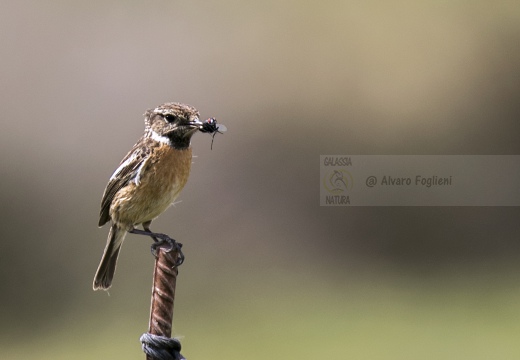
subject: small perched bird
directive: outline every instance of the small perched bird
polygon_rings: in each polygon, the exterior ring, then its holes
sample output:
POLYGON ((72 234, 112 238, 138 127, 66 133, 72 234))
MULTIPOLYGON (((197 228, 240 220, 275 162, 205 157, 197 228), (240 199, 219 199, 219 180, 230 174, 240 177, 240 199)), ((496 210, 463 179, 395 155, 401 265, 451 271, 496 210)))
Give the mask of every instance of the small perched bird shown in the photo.
POLYGON ((99 226, 111 221, 107 243, 93 282, 93 290, 110 289, 120 249, 127 232, 151 236, 157 243, 162 243, 157 239, 166 240, 164 235, 151 232, 150 223, 173 203, 188 180, 192 158, 190 143, 192 135, 198 130, 207 132, 199 118, 199 114, 196 109, 188 105, 176 103, 167 103, 145 112, 145 129, 144 134, 124 158, 109 180, 102 199, 99 226), (144 231, 134 228, 141 223, 144 231))

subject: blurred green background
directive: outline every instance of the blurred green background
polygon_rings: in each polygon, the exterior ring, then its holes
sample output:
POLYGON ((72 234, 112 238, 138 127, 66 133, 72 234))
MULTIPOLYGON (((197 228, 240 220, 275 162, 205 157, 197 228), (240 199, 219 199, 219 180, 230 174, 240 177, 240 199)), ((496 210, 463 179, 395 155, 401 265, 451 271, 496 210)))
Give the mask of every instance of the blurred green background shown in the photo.
POLYGON ((214 116, 230 130, 216 139, 211 152, 209 135, 197 134, 193 141, 195 157, 191 178, 176 204, 154 223, 154 230, 167 233, 183 243, 186 262, 180 269, 175 306, 175 335, 182 335, 183 353, 188 359, 520 359, 520 241, 520 209, 516 207, 319 207, 319 154, 520 154, 520 5, 513 1, 273 1, 251 2, 229 1, 1 1, 0 26, 2 130, 0 134, 1 183, 0 302, 0 359, 143 359, 138 336, 147 330, 153 265, 149 240, 128 235, 111 292, 92 292, 91 283, 109 231, 96 227, 103 188, 118 163, 143 132, 143 111, 167 101, 185 102, 198 108, 203 119, 214 116))

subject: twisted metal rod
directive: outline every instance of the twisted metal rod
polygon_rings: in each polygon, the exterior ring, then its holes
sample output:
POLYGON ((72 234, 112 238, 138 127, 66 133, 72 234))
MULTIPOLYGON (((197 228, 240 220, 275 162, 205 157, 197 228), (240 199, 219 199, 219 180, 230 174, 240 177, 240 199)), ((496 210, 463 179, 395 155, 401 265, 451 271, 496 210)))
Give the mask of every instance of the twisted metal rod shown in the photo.
POLYGON ((176 265, 178 254, 175 250, 168 252, 163 248, 160 248, 156 261, 153 278, 153 283, 150 315, 149 330, 151 334, 170 337, 171 333, 173 316, 176 281, 178 270, 176 265))
POLYGON ((172 326, 176 281, 178 273, 177 267, 179 262, 180 254, 179 249, 175 248, 171 249, 172 250, 159 247, 154 269, 149 328, 148 332, 141 337, 142 346, 148 360, 173 360, 184 359, 180 353, 181 347, 180 342, 176 339, 170 338, 171 334, 172 326))

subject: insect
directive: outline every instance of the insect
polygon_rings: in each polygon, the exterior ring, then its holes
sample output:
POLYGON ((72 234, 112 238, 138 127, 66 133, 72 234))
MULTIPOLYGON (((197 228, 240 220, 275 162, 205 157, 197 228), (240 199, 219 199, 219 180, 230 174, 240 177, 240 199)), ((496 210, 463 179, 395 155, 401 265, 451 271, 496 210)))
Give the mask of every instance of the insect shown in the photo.
POLYGON ((217 124, 217 122, 215 118, 209 118, 198 128, 201 132, 213 134, 212 137, 211 150, 213 145, 214 139, 217 133, 223 134, 227 129, 224 125, 220 124, 217 124))

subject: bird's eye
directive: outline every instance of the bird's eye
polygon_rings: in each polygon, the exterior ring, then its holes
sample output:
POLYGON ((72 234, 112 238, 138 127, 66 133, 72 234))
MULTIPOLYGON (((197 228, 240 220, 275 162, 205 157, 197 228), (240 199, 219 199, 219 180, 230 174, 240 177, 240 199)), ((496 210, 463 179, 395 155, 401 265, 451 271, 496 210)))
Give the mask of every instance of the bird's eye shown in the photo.
POLYGON ((167 115, 164 116, 164 117, 168 123, 171 123, 175 121, 176 119, 177 118, 173 115, 169 114, 167 115))

